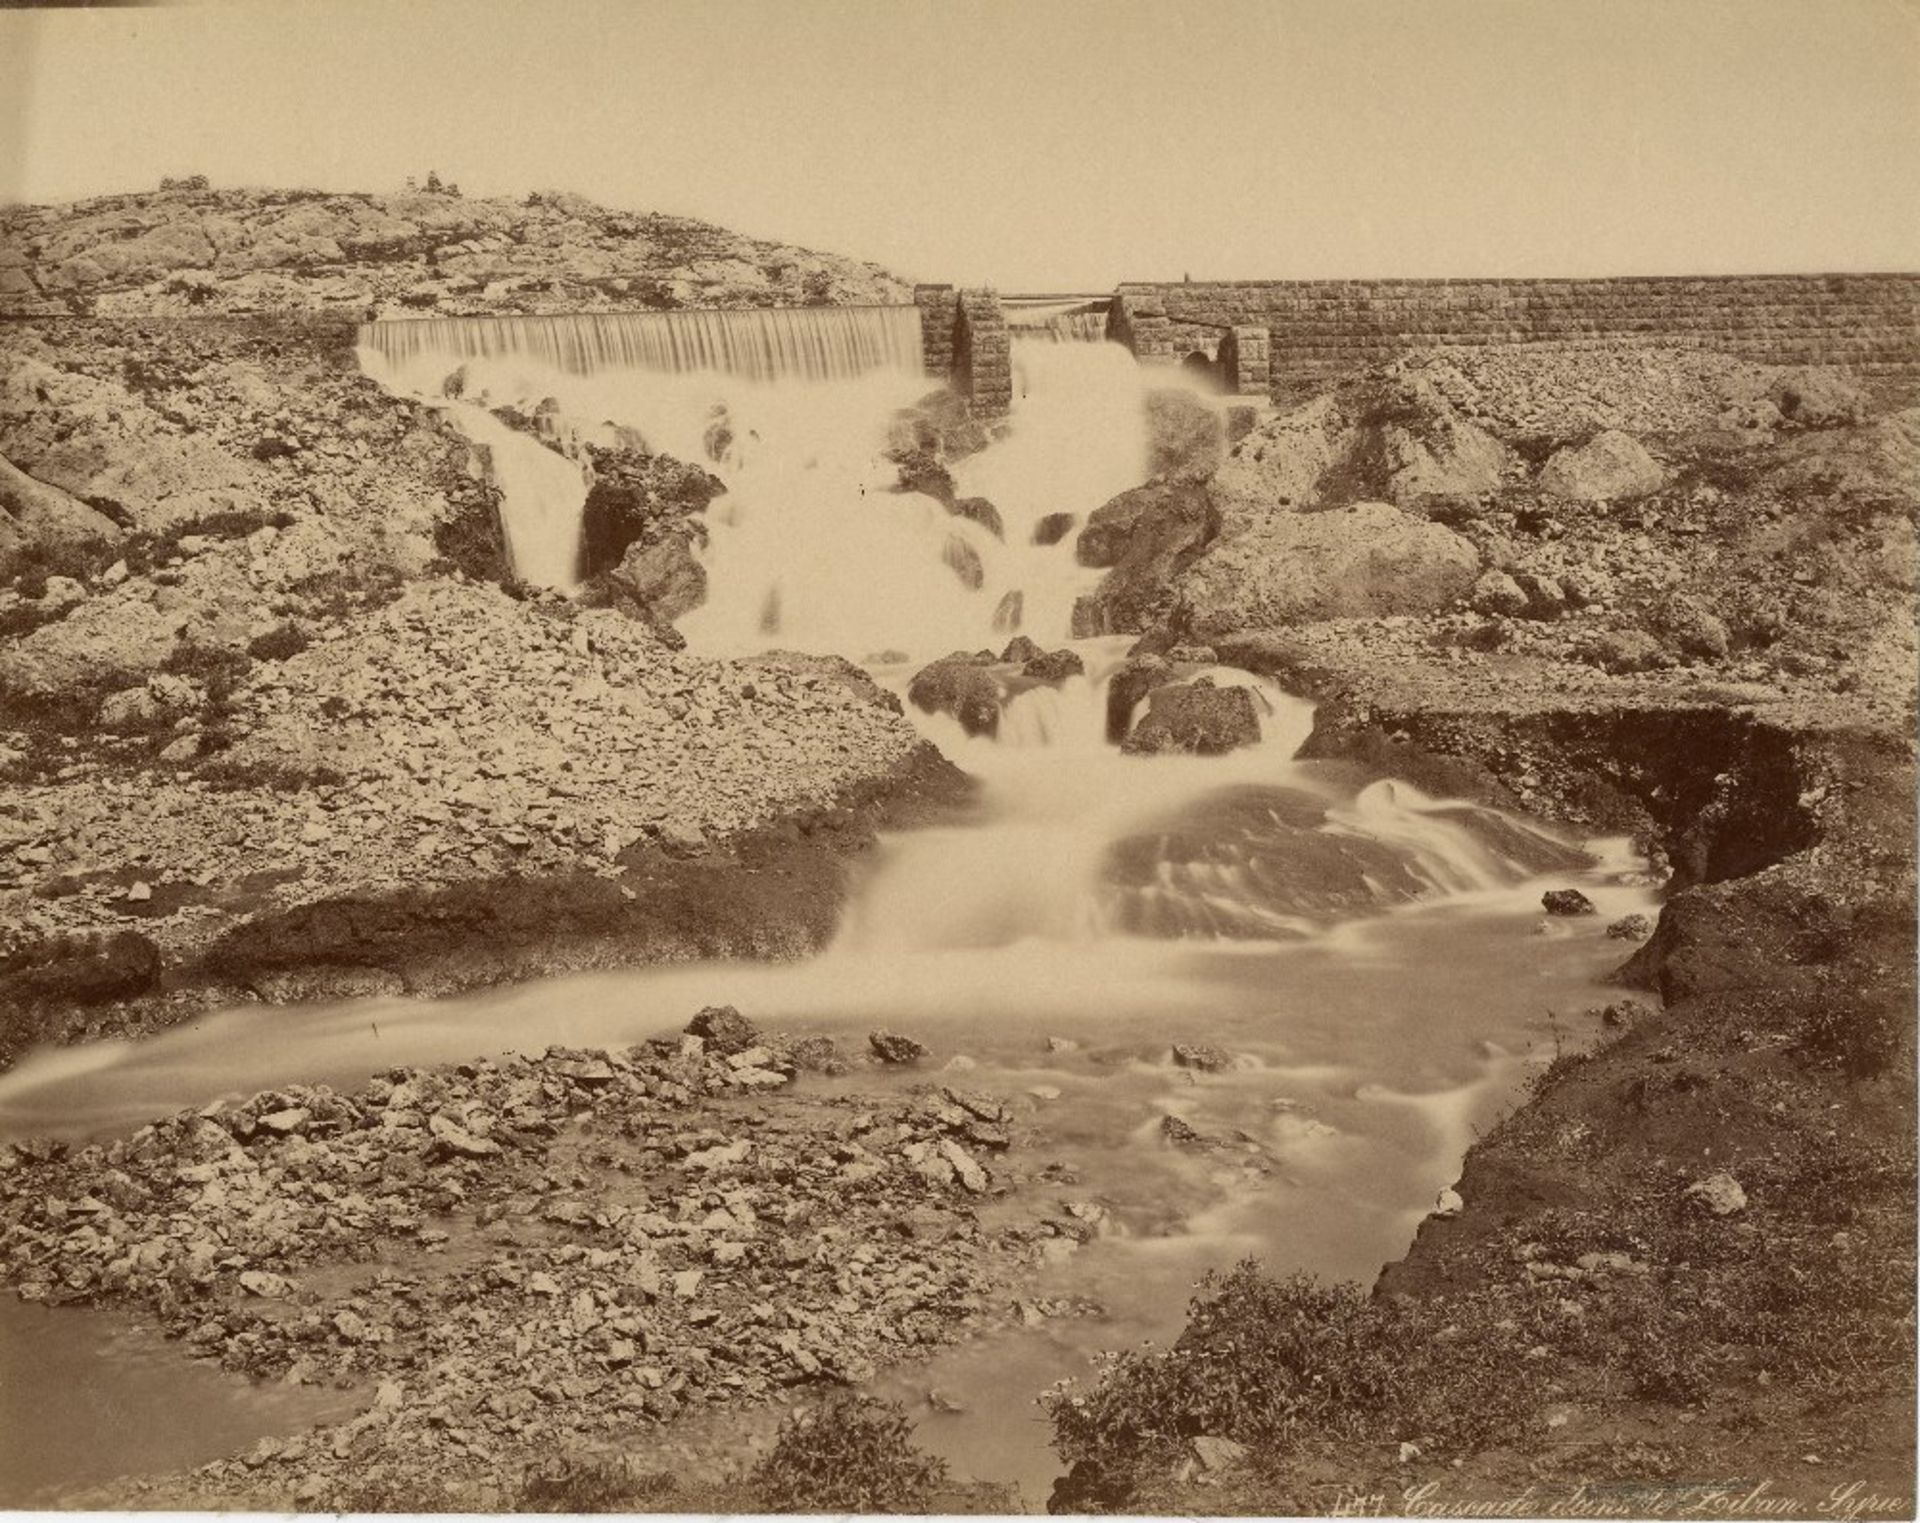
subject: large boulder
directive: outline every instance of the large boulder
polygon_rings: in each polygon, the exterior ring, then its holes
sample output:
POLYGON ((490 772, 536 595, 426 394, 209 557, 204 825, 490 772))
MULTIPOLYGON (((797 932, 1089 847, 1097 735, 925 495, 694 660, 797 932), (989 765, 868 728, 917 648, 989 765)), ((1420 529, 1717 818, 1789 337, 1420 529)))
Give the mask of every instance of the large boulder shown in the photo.
POLYGON ((674 458, 631 448, 612 449, 590 444, 586 446, 593 478, 583 508, 579 575, 584 579, 620 566, 632 546, 652 547, 672 535, 686 536, 685 522, 703 513, 714 498, 726 492, 723 483, 706 471, 674 458))
POLYGON ((1318 501, 1320 483, 1352 443, 1346 418, 1331 393, 1315 399, 1253 430, 1237 443, 1211 480, 1215 498, 1226 512, 1241 504, 1251 508, 1311 506, 1318 501))
POLYGON ((1470 498, 1499 488, 1513 459, 1506 447, 1484 430, 1461 417, 1437 388, 1425 378, 1397 375, 1381 382, 1366 398, 1366 410, 1360 414, 1356 438, 1342 474, 1351 480, 1352 491, 1322 496, 1329 503, 1377 495, 1404 507, 1427 497, 1470 498))
POLYGON ((1783 372, 1773 383, 1768 392, 1768 399, 1776 408, 1785 427, 1824 428, 1857 424, 1864 421, 1869 409, 1866 395, 1842 374, 1826 367, 1797 367, 1783 372))
POLYGON ((1427 497, 1471 498, 1498 489, 1514 465, 1514 457, 1496 438, 1463 417, 1429 380, 1390 372, 1371 375, 1315 399, 1247 434, 1211 479, 1214 498, 1223 516, 1278 507, 1309 508, 1380 498, 1405 507, 1427 497))
POLYGON ((1276 509, 1261 515, 1239 515, 1175 583, 1170 623, 1181 635, 1205 640, 1236 631, 1280 627, 1335 618, 1422 614, 1451 607, 1471 591, 1481 567, 1474 545, 1449 529, 1378 502, 1308 513, 1276 509))
POLYGON ((1082 564, 1112 568, 1094 592, 1084 597, 1074 611, 1074 633, 1081 636, 1120 632, 1139 633, 1157 622, 1166 609, 1175 577, 1208 545, 1217 522, 1206 487, 1182 483, 1153 483, 1122 494, 1092 513, 1077 542, 1076 555, 1082 564))
POLYGON ((1132 755, 1177 752, 1213 756, 1259 741, 1261 731, 1253 694, 1245 687, 1218 687, 1204 676, 1190 683, 1161 686, 1150 692, 1148 713, 1125 739, 1121 750, 1132 755))
POLYGON ((997 735, 1003 697, 1000 685, 987 667, 992 659, 966 653, 955 653, 927 665, 912 678, 908 690, 908 700, 925 713, 943 713, 957 720, 968 735, 997 735))
POLYGON ((693 553, 690 532, 667 533, 654 543, 630 545, 620 562, 603 576, 604 584, 612 602, 663 630, 704 602, 707 588, 706 571, 693 553))
POLYGON ((1580 501, 1606 501, 1635 498, 1649 494, 1667 484, 1667 473, 1631 435, 1618 430, 1604 430, 1582 445, 1556 451, 1541 472, 1537 482, 1543 490, 1557 496, 1580 501))
POLYGON ((1085 665, 1081 655, 1070 649, 1062 648, 1032 657, 1022 665, 1022 675, 1043 683, 1056 685, 1071 677, 1085 674, 1085 665))

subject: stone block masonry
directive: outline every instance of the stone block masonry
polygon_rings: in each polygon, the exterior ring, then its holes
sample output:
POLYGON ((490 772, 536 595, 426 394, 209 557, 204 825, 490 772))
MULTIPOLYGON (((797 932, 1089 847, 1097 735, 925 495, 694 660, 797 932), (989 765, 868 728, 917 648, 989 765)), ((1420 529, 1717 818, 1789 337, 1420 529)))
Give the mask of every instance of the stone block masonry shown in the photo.
POLYGON ((990 291, 968 291, 959 296, 959 316, 955 330, 953 372, 954 384, 967 396, 977 417, 1001 416, 1010 410, 1012 397, 1011 340, 998 298, 990 291))
POLYGON ((921 285, 915 287, 915 302, 920 311, 924 363, 928 375, 948 379, 955 389, 969 400, 977 417, 997 417, 1009 411, 1012 396, 1011 340, 997 294, 984 290, 959 291, 948 285, 921 285))
POLYGON ((914 299, 920 314, 924 366, 929 376, 948 379, 952 377, 954 336, 958 313, 958 298, 955 288, 950 285, 921 284, 914 287, 914 299))
POLYGON ((1198 353, 1221 365, 1226 387, 1239 392, 1261 390, 1258 332, 1268 337, 1267 382, 1275 394, 1418 347, 1519 342, 1607 345, 1624 342, 1715 350, 1766 363, 1839 365, 1867 381, 1920 383, 1920 274, 1515 280, 1364 280, 1122 284, 1108 316, 1108 337, 1127 344, 1142 361, 1179 363, 1198 353))

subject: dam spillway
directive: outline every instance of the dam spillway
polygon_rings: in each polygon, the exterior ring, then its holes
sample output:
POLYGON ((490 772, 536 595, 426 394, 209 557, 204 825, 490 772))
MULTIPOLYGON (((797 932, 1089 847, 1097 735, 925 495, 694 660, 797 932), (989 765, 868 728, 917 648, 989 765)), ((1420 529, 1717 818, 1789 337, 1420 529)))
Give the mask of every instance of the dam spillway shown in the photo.
POLYGON ((565 373, 589 377, 610 370, 681 374, 705 371, 760 381, 848 379, 881 369, 919 375, 924 369, 921 317, 916 307, 902 305, 696 310, 552 316, 462 317, 376 321, 362 329, 361 342, 398 370, 423 356, 454 360, 530 357, 565 373))

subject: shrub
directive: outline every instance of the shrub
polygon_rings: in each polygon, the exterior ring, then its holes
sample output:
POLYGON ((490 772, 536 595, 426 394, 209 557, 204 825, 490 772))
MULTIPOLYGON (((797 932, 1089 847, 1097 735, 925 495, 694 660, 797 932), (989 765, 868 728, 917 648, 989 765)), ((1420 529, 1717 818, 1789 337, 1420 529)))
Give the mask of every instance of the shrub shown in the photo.
POLYGON ((621 1461, 564 1457, 532 1469, 523 1480, 512 1511, 516 1512, 586 1514, 627 1511, 635 1489, 626 1467, 621 1461))
POLYGON ((1141 1458, 1170 1458, 1184 1441, 1201 1434, 1228 1437, 1247 1444, 1281 1443, 1306 1425, 1322 1426, 1352 1408, 1383 1410, 1392 1405, 1398 1377, 1391 1349, 1376 1336, 1382 1311, 1351 1284, 1326 1285, 1300 1274, 1277 1280, 1263 1276, 1254 1261, 1245 1261, 1228 1274, 1209 1273, 1189 1309, 1188 1325, 1169 1351, 1140 1350, 1118 1358, 1095 1387, 1083 1392, 1063 1387, 1050 1402, 1056 1449, 1066 1461, 1111 1459, 1115 1451, 1141 1458))
POLYGON ((196 680, 205 688, 211 703, 217 707, 224 704, 240 688, 251 669, 254 660, 248 652, 228 647, 210 646, 183 641, 175 647, 162 664, 163 671, 196 680))
POLYGON ((137 533, 128 537, 121 552, 130 572, 137 575, 147 573, 178 555, 180 541, 189 537, 224 539, 242 538, 264 527, 285 528, 296 520, 284 510, 245 508, 209 513, 179 522, 158 533, 137 533))
POLYGON ((246 653, 255 660, 268 661, 283 661, 307 648, 311 637, 298 625, 286 622, 249 642, 246 653))
POLYGON ((924 1512, 947 1476, 944 1462, 913 1447, 911 1422, 898 1404, 842 1391, 813 1408, 790 1416, 782 1425, 772 1451, 754 1468, 749 1481, 757 1503, 774 1512, 924 1512))

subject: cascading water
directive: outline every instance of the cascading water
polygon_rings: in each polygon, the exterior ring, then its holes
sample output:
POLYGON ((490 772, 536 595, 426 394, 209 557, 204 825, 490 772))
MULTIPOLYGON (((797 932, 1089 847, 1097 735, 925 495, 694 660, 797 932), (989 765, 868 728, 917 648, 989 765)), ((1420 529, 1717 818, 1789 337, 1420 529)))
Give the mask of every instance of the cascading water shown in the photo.
MULTIPOLYGON (((1275 1267, 1366 1277, 1403 1248, 1436 1190, 1452 1180, 1470 1128, 1493 1116, 1546 1045, 1545 1011, 1605 1002, 1598 980, 1619 958, 1598 927, 1650 902, 1623 847, 1578 847, 1532 825, 1338 765, 1297 760, 1312 706, 1244 673, 1193 666, 1186 674, 1253 688, 1261 742, 1218 758, 1124 755, 1106 739, 1107 688, 1127 639, 1076 642, 1086 672, 1053 686, 993 665, 1004 699, 996 738, 969 736, 952 719, 908 710, 925 735, 982 783, 972 819, 884 840, 830 950, 802 965, 715 964, 580 975, 441 1002, 354 1000, 301 1013, 236 1008, 131 1046, 105 1043, 32 1055, 0 1080, 0 1131, 87 1135, 216 1098, 296 1081, 347 1084, 398 1064, 464 1060, 489 1051, 630 1042, 676 1027, 699 1006, 732 1002, 768 1028, 836 1032, 855 1048, 876 1024, 913 1032, 942 1061, 965 1057, 968 1085, 1008 1096, 1037 1147, 1107 1206, 1106 1235, 1049 1267, 1039 1295, 1102 1305, 1104 1317, 995 1337, 890 1380, 889 1391, 917 1401, 932 1384, 966 1410, 927 1417, 918 1435, 966 1473, 1019 1482, 1037 1503, 1056 1467, 1032 1409, 1006 1397, 1084 1370, 1094 1351, 1173 1334, 1199 1273, 1253 1252, 1275 1267), (1578 883, 1603 913, 1575 923, 1540 920, 1541 886, 1578 883), (1233 1054, 1226 1070, 1199 1074, 1169 1060, 1174 1042, 1201 1042, 1233 1054), (1227 1148, 1172 1146, 1160 1128, 1168 1116, 1227 1148)), ((557 568, 574 544, 556 506, 581 489, 576 464, 488 415, 488 404, 528 411, 548 396, 579 432, 634 428, 657 450, 711 462, 729 488, 710 510, 709 601, 680 624, 695 649, 718 653, 785 645, 869 659, 879 680, 904 692, 920 658, 1005 642, 994 618, 1017 592, 1026 630, 1047 646, 1064 637, 1074 596, 1090 582, 1066 540, 1043 547, 1032 532, 1051 513, 1085 514, 1146 474, 1145 375, 1118 345, 1018 343, 1015 413, 1004 436, 954 467, 956 492, 994 502, 1004 538, 895 483, 884 449, 891 415, 928 391, 916 365, 885 363, 832 379, 641 368, 618 358, 585 319, 563 345, 550 325, 373 335, 367 365, 393 386, 440 401, 495 450, 523 575, 539 545, 557 568), (978 558, 978 584, 954 571, 955 538, 978 558)))
POLYGON ((1098 302, 1078 301, 1008 305, 1007 316, 1009 330, 1016 338, 1037 339, 1058 343, 1083 343, 1104 342, 1107 337, 1107 303, 1103 300, 1098 302))

